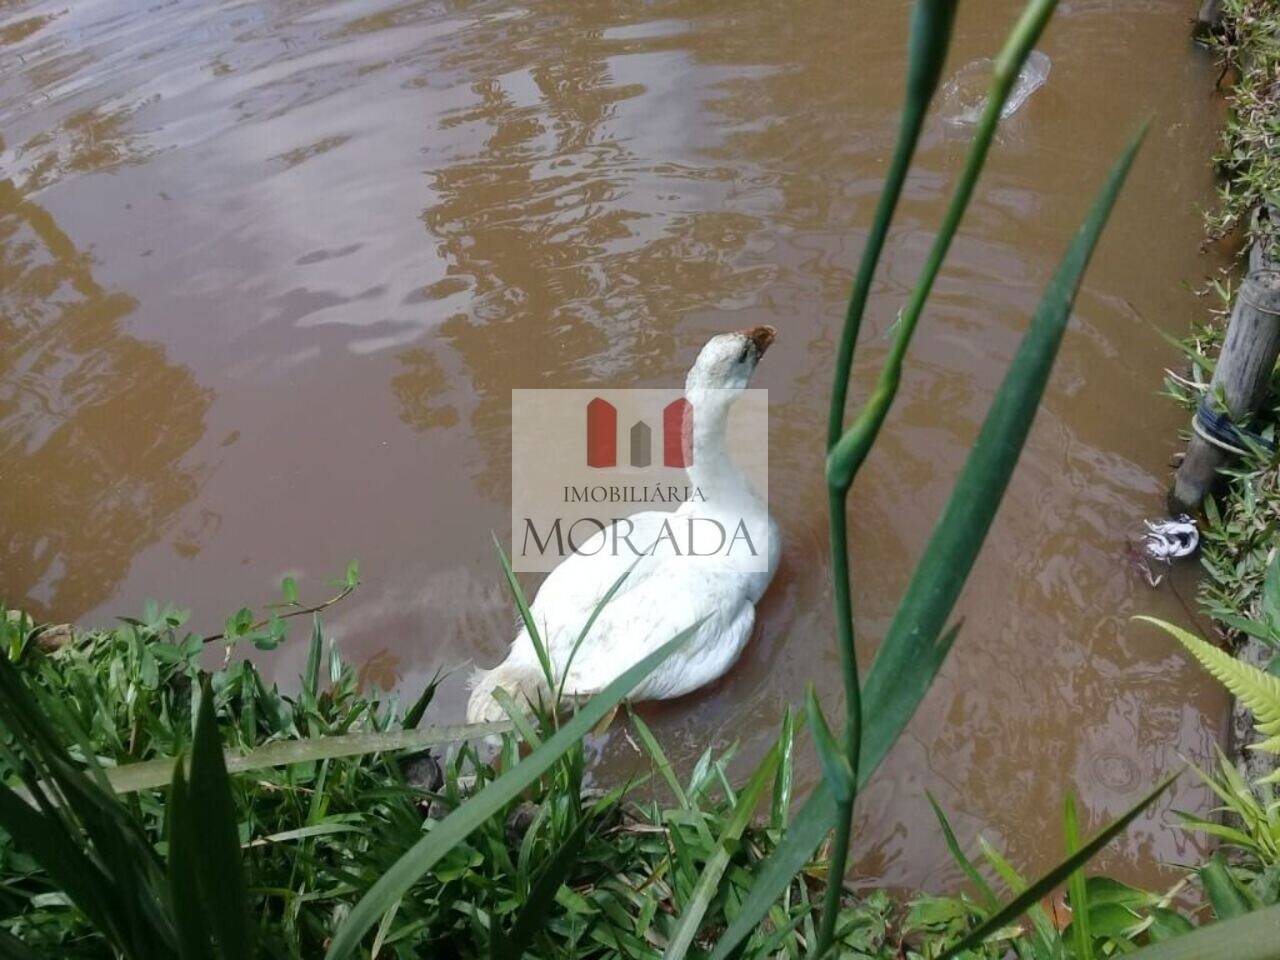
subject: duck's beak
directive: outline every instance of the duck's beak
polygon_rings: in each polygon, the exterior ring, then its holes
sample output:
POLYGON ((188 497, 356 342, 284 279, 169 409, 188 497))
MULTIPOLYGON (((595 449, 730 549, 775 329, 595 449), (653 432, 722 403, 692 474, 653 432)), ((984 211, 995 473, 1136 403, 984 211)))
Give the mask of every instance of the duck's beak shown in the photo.
POLYGON ((776 329, 766 324, 738 331, 745 337, 753 343, 756 349, 757 358, 762 357, 776 337, 776 329))

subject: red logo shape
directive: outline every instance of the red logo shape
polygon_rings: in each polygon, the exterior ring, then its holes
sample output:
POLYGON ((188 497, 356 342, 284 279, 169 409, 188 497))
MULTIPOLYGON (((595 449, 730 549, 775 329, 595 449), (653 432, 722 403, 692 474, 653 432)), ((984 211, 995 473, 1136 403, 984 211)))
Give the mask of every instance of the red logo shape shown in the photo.
MULTIPOLYGON (((616 406, 597 396, 586 405, 586 442, 588 467, 607 468, 617 466, 617 438, 618 414, 616 406)), ((693 407, 687 399, 681 397, 663 408, 663 462, 666 467, 687 468, 693 464, 692 434, 693 430, 693 407)), ((649 426, 643 421, 637 421, 630 429, 630 457, 632 467, 648 467, 650 462, 649 441, 649 426)))
POLYGON ((587 466, 600 468, 617 466, 617 411, 614 406, 601 398, 597 397, 590 401, 587 407, 587 466))
POLYGON ((664 464, 669 467, 687 468, 693 464, 692 438, 693 418, 693 407, 686 398, 680 398, 668 404, 663 413, 664 464))

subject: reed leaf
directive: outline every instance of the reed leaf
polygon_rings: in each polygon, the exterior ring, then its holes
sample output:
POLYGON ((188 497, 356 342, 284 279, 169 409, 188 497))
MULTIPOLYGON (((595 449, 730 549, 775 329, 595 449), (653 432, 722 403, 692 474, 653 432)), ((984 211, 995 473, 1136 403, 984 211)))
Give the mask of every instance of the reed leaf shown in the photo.
POLYGON ((821 709, 814 687, 810 684, 807 691, 806 708, 816 750, 818 754, 825 781, 838 803, 848 803, 854 796, 853 772, 846 757, 831 731, 821 709))
POLYGON ((872 282, 920 135, 929 106, 936 91, 949 46, 957 4, 956 0, 919 0, 914 7, 909 36, 906 94, 895 148, 863 251, 847 308, 836 358, 828 425, 828 449, 834 446, 843 432, 843 420, 854 353, 872 282))
POLYGON ((188 785, 182 761, 173 764, 173 775, 166 815, 166 831, 169 848, 168 863, 168 884, 169 900, 173 911, 179 957, 183 960, 205 960, 211 956, 211 936, 204 906, 194 893, 200 889, 200 867, 196 854, 198 843, 196 836, 199 826, 192 811, 188 785))
MULTIPOLYGON (((978 553, 1008 483, 1041 398, 1083 273, 1140 145, 1145 125, 1122 153, 1049 286, 988 413, 981 430, 873 664, 862 692, 866 725, 863 735, 864 761, 859 765, 857 781, 861 787, 905 727, 942 663, 959 627, 940 633, 978 553)), ((813 792, 774 853, 764 863, 744 904, 712 953, 712 960, 723 960, 759 922, 826 834, 837 812, 836 801, 824 783, 813 792)))
POLYGON ((1197 871, 1202 884, 1218 919, 1229 920, 1250 912, 1251 907, 1245 895, 1234 880, 1220 851, 1216 851, 1211 859, 1197 871))
POLYGON ((897 322, 894 339, 873 393, 851 427, 830 449, 827 471, 829 487, 847 491, 876 438, 896 395, 908 347, 933 286, 972 197, 998 127, 1002 110, 1026 60, 1057 5, 1057 0, 1031 0, 1011 32, 996 61, 990 90, 963 168, 942 223, 912 293, 897 322))
MULTIPOLYGON (((841 435, 854 350, 874 275, 930 102, 936 90, 949 48, 957 0, 917 0, 913 10, 908 47, 907 90, 895 151, 849 301, 836 358, 829 414, 827 447, 829 458, 841 435)), ((848 554, 846 504, 848 485, 833 485, 828 472, 830 545, 837 645, 846 700, 843 745, 851 788, 840 788, 841 798, 835 821, 836 836, 832 856, 832 868, 837 875, 843 874, 852 826, 853 808, 861 759, 863 706, 856 654, 848 554)), ((839 904, 839 890, 833 887, 828 892, 814 951, 820 955, 830 945, 839 904)))
POLYGON ((866 698, 877 692, 887 708, 900 716, 900 723, 886 725, 885 729, 900 729, 917 707, 914 696, 898 702, 893 691, 913 680, 921 652, 932 647, 955 603, 980 550, 1008 484, 1043 395, 1083 274, 1145 133, 1145 125, 1124 149, 1049 285, 994 400, 944 510, 916 568, 866 681, 866 698))
POLYGON ((944 840, 953 859, 978 892, 987 910, 993 911, 999 908, 998 899, 990 886, 969 857, 964 853, 944 812, 931 793, 926 791, 926 796, 943 831, 944 840))
MULTIPOLYGON (((789 825, 775 849, 758 868, 751 888, 739 911, 712 952, 711 960, 725 960, 754 929, 785 890, 797 872, 801 870, 830 830, 838 810, 835 798, 825 780, 816 786, 789 825)), ((890 698, 899 707, 913 698, 917 705, 933 681, 959 629, 958 623, 934 644, 920 648, 914 672, 904 676, 897 689, 885 683, 870 683, 876 672, 875 662, 869 675, 865 703, 866 723, 863 735, 862 759, 858 770, 858 788, 864 787, 897 738, 914 708, 903 716, 903 710, 888 710, 890 698)))
POLYGON ((538 629, 529 604, 514 572, 510 562, 497 537, 493 534, 492 538, 506 581, 516 603, 520 617, 529 635, 546 682, 549 696, 556 688, 553 668, 546 648, 538 629))

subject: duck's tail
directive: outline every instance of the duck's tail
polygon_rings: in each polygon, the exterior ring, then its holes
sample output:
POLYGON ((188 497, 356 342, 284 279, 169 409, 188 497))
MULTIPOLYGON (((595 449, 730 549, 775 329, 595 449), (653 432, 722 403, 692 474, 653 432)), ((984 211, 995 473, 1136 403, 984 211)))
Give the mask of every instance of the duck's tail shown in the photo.
POLYGON ((537 704, 540 698, 545 703, 549 703, 550 697, 541 668, 536 664, 513 663, 507 660, 490 670, 477 670, 471 681, 471 692, 467 708, 467 723, 484 723, 507 720, 508 714, 494 697, 494 691, 498 688, 505 690, 516 704, 523 707, 527 702, 537 704))

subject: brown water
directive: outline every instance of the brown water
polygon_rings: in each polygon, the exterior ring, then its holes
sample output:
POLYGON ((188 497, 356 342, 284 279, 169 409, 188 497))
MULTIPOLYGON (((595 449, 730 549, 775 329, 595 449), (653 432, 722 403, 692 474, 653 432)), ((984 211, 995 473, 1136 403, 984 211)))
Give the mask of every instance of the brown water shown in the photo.
MULTIPOLYGON (((312 595, 353 556, 367 583, 329 622, 373 678, 414 690, 436 667, 497 660, 513 622, 488 541, 509 524, 509 391, 516 387, 675 385, 710 333, 767 322, 781 331, 757 378, 772 393, 771 500, 785 537, 784 561, 742 663, 709 690, 643 711, 680 764, 737 738, 754 757, 811 679, 834 712, 839 696, 824 568, 825 517, 819 463, 830 358, 850 277, 891 147, 904 53, 905 2, 433 3, 330 2, 131 3, 7 1, 0 12, 0 325, 0 594, 43 615, 103 624, 154 597, 187 603, 209 628, 238 604, 268 600, 287 571, 312 595)), ((1058 854, 1060 796, 1078 789, 1093 823, 1126 807, 1185 754, 1206 760, 1223 721, 1223 698, 1164 638, 1127 622, 1141 611, 1187 623, 1188 578, 1152 591, 1131 572, 1123 551, 1140 518, 1158 513, 1181 414, 1154 395, 1172 354, 1144 320, 1182 331, 1203 308, 1185 287, 1210 267, 1197 249, 1216 120, 1212 66, 1188 45, 1185 0, 1066 1, 1042 45, 1054 64, 1047 84, 1007 124, 923 322, 897 408, 851 499, 858 607, 868 661, 1044 283, 1110 161, 1141 116, 1155 117, 1150 138, 1085 286, 1044 406, 1001 515, 960 605, 966 628, 934 691, 861 802, 859 874, 893 883, 955 883, 923 794, 933 790, 967 841, 979 828, 1029 868, 1058 854)), ((931 120, 876 287, 857 371, 861 393, 886 349, 885 332, 917 271, 965 148, 966 132, 931 120)), ((1112 868, 1153 879, 1152 858, 1191 858, 1164 804, 1111 853, 1112 868)), ((966 4, 949 73, 994 50, 1018 3, 966 4)), ((617 733, 601 744, 606 776, 639 762, 617 733)), ((274 676, 295 676, 303 654, 301 639, 274 655, 274 676)), ((461 715, 464 669, 449 681, 437 714, 461 715)), ((1184 782, 1171 803, 1203 808, 1205 796, 1184 782)))

